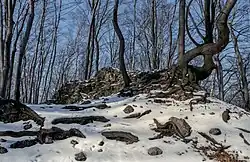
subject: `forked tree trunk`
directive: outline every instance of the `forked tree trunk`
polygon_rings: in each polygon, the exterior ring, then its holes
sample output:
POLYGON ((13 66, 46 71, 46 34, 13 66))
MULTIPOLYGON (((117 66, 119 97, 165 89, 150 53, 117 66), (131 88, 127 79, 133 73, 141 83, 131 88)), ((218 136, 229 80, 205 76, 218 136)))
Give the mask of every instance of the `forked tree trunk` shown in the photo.
MULTIPOLYGON (((193 82, 197 82, 205 79, 210 76, 214 68, 209 68, 199 67, 189 66, 188 65, 188 63, 196 57, 202 55, 202 56, 209 55, 207 56, 212 56, 219 53, 223 50, 224 50, 227 45, 229 41, 229 29, 227 25, 228 17, 231 11, 235 4, 236 4, 237 0, 227 0, 224 7, 221 11, 216 20, 216 25, 218 32, 218 37, 216 42, 214 43, 205 43, 190 50, 185 53, 183 57, 183 63, 182 61, 181 54, 179 60, 179 65, 182 65, 182 67, 188 66, 188 68, 188 70, 186 74, 188 81, 193 82)), ((212 67, 209 63, 207 67, 212 67)))

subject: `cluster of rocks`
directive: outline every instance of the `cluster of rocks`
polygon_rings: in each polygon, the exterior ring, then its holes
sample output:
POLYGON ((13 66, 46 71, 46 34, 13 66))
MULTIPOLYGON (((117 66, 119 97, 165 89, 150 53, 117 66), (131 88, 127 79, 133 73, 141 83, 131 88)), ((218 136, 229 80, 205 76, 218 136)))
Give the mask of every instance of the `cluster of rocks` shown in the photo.
POLYGON ((84 81, 72 81, 63 85, 54 95, 52 101, 56 104, 65 104, 80 103, 87 99, 96 99, 103 96, 108 96, 114 94, 120 93, 121 96, 126 95, 135 95, 139 93, 148 93, 152 90, 159 89, 164 90, 168 90, 173 84, 177 84, 179 79, 173 76, 175 72, 168 70, 163 70, 151 72, 139 72, 129 73, 130 78, 132 82, 129 88, 125 89, 121 72, 117 69, 109 67, 108 68, 104 68, 99 71, 95 76, 88 80, 84 81))
POLYGON ((123 81, 122 76, 119 70, 114 68, 103 68, 92 78, 88 80, 82 81, 72 81, 63 85, 54 95, 55 103, 62 104, 78 103, 84 100, 84 99, 93 98, 97 98, 103 96, 107 96, 120 91, 123 86, 123 81))

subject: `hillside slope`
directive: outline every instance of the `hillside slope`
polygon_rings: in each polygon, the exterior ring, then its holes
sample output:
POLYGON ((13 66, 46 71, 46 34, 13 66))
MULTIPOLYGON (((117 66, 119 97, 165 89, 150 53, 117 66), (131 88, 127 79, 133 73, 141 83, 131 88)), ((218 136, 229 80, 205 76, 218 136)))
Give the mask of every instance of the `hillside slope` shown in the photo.
MULTIPOLYGON (((82 152, 86 155, 88 162, 135 162, 139 161, 150 162, 193 162, 210 161, 208 157, 204 154, 206 148, 200 146, 212 146, 210 141, 199 134, 199 132, 205 133, 224 146, 231 146, 225 152, 232 154, 242 160, 249 161, 250 147, 247 142, 250 141, 249 123, 250 123, 250 114, 237 107, 225 103, 213 98, 207 98, 212 102, 204 104, 197 104, 193 105, 193 111, 190 111, 189 100, 185 101, 177 101, 171 98, 167 99, 155 100, 155 98, 148 98, 145 94, 141 94, 134 97, 126 98, 118 97, 115 95, 97 100, 93 100, 90 104, 80 105, 73 104, 69 106, 86 107, 90 105, 99 105, 105 102, 109 107, 100 108, 92 107, 84 110, 74 111, 67 109, 62 109, 66 105, 28 105, 34 110, 43 117, 46 117, 44 128, 50 128, 54 126, 67 130, 71 128, 78 128, 87 138, 72 137, 62 140, 55 141, 50 144, 39 144, 29 147, 12 149, 8 147, 13 143, 20 140, 35 138, 33 137, 25 137, 15 138, 7 136, 0 136, 0 146, 8 149, 8 153, 0 154, 0 162, 14 161, 23 162, 50 162, 54 161, 66 162, 75 161, 75 154, 82 152), (160 123, 164 123, 168 121, 170 117, 183 118, 192 127, 192 134, 187 139, 191 142, 185 142, 177 136, 165 137, 153 140, 148 139, 158 134, 151 129, 156 128, 153 118, 157 119, 160 123), (84 116, 103 116, 111 121, 105 122, 94 121, 85 125, 75 124, 60 124, 54 125, 50 123, 56 118, 67 117, 81 117, 84 116), (140 141, 130 144, 126 144, 125 142, 107 139, 100 133, 105 131, 120 131, 129 132, 138 137, 140 141), (130 114, 137 113, 141 113, 150 110, 147 114, 138 118, 131 118, 125 119, 124 117, 129 115, 122 111, 129 105, 133 107, 129 109, 130 114), (152 147, 157 147, 162 150, 162 154, 155 156, 149 156, 148 149, 152 147), (222 114, 226 109, 230 110, 230 119, 227 123, 222 120, 222 114), (209 134, 210 128, 219 128, 221 131, 221 135, 213 135, 209 134), (244 142, 242 137, 246 138, 244 142), (243 136, 239 136, 240 132, 243 136), (79 144, 72 144, 74 142, 79 144)), ((0 131, 19 131, 23 130, 23 122, 8 124, 0 123, 0 131)), ((217 161, 224 158, 215 154, 212 161, 217 161)), ((30 130, 40 130, 34 123, 30 121, 33 126, 30 130)))

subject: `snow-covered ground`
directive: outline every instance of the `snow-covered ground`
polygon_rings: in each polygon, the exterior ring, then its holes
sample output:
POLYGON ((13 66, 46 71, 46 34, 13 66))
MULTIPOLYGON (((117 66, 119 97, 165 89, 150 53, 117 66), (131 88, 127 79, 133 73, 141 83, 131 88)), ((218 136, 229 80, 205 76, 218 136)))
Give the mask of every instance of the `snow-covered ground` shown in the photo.
MULTIPOLYGON (((242 132, 246 139, 250 141, 250 134, 243 132, 235 127, 238 127, 250 130, 250 116, 245 113, 240 109, 232 105, 227 104, 218 100, 209 98, 209 99, 215 102, 204 104, 200 104, 194 105, 194 109, 191 113, 188 101, 182 102, 171 99, 166 99, 170 102, 160 104, 149 101, 154 99, 148 99, 145 95, 129 98, 119 98, 115 96, 111 96, 107 102, 111 108, 100 110, 95 108, 91 108, 83 111, 72 111, 60 109, 66 105, 28 105, 42 116, 46 117, 45 128, 52 128, 51 121, 56 118, 63 117, 88 116, 93 115, 104 116, 111 121, 107 123, 96 122, 85 125, 73 124, 57 124, 56 126, 64 129, 77 128, 82 131, 86 138, 73 137, 50 144, 36 145, 31 147, 20 149, 13 149, 9 148, 10 144, 21 139, 27 139, 35 137, 10 138, 12 137, 0 137, 7 140, 7 142, 0 142, 0 145, 8 149, 8 153, 4 154, 0 154, 0 162, 68 162, 75 161, 75 154, 82 151, 86 154, 88 162, 201 162, 205 157, 194 151, 190 143, 186 144, 171 137, 165 137, 161 139, 149 140, 148 138, 155 136, 157 134, 151 128, 155 127, 153 120, 154 117, 162 123, 167 122, 170 117, 186 118, 187 123, 192 127, 192 133, 190 139, 196 137, 200 145, 207 144, 205 139, 196 132, 201 132, 208 133, 211 128, 219 128, 223 133, 218 136, 210 135, 225 146, 230 145, 229 151, 237 151, 242 160, 243 158, 250 155, 250 146, 248 146, 238 134, 242 132), (139 142, 131 144, 127 144, 123 142, 107 139, 100 133, 106 130, 117 130, 130 132, 139 137, 139 142), (138 119, 123 119, 126 115, 123 111, 127 104, 134 107, 135 112, 143 112, 150 109, 152 112, 138 119), (155 146, 163 150, 163 154, 155 156, 148 155, 148 149, 155 146), (226 124, 221 117, 222 112, 227 109, 232 110, 231 118, 226 124), (70 142, 73 139, 79 142, 74 148, 70 142), (105 141, 103 146, 98 145, 101 141, 105 141), (112 127, 103 127, 109 123, 112 127), (99 148, 104 151, 98 152, 99 148)), ((16 122, 18 123, 6 124, 0 123, 0 131, 10 130, 15 131, 23 130, 23 122, 16 122)), ((33 122, 33 127, 29 130, 38 130, 39 128, 33 122)), ((104 101, 100 100, 90 103, 93 104, 104 101)), ((209 161, 207 157, 205 161, 209 161)))

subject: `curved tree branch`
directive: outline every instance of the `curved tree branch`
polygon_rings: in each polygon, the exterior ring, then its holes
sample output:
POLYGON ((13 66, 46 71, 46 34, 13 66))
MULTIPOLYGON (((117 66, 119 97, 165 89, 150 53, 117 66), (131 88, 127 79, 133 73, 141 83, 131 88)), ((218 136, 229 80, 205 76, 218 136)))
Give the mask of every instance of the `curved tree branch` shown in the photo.
POLYGON ((229 29, 227 25, 227 23, 228 17, 231 11, 235 4, 236 4, 237 0, 227 0, 227 1, 224 7, 219 15, 218 15, 216 23, 218 31, 218 38, 217 42, 213 43, 208 43, 190 50, 184 55, 184 62, 187 64, 193 59, 198 56, 201 55, 214 55, 222 51, 227 45, 229 41, 229 29))

